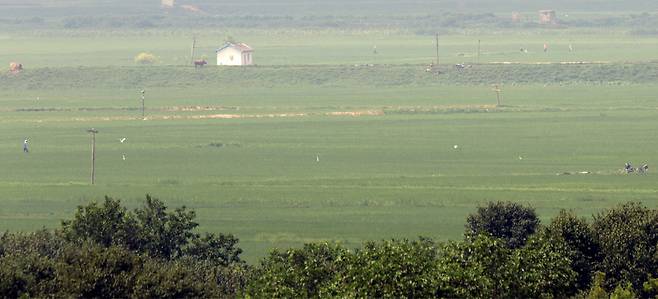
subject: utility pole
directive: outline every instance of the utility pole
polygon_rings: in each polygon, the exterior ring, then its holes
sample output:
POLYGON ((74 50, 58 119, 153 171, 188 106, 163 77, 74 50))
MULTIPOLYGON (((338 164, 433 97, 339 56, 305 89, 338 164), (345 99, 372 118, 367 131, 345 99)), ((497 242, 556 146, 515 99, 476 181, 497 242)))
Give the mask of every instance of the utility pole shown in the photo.
POLYGON ((481 40, 479 39, 478 38, 477 54, 477 63, 479 64, 480 62, 481 40))
POLYGON ((95 147, 95 137, 97 132, 98 134, 98 130, 92 128, 86 131, 90 133, 91 133, 92 140, 91 143, 91 184, 94 185, 95 181, 95 147))
POLYGON ((437 31, 436 36, 436 64, 438 68, 439 62, 439 34, 437 31))
POLYGON ((496 92, 497 98, 497 107, 500 107, 501 105, 501 91, 502 91, 498 84, 497 83, 494 87, 493 91, 496 92))
POLYGON ((143 88, 141 91, 141 102, 142 108, 141 106, 142 115, 142 119, 145 120, 145 91, 143 88))
POLYGON ((196 36, 193 36, 193 41, 191 49, 191 65, 194 65, 195 52, 196 44, 196 36))

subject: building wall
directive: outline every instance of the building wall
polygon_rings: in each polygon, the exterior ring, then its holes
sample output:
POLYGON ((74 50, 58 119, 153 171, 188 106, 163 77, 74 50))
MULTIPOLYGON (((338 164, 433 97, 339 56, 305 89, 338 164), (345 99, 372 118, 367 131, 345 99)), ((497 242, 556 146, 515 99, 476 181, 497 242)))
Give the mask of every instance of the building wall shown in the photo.
POLYGON ((242 59, 243 65, 253 65, 253 57, 252 52, 245 52, 243 53, 242 54, 242 59))
POLYGON ((243 65, 243 59, 242 54, 239 50, 232 48, 229 47, 217 53, 217 65, 223 65, 236 66, 243 65))

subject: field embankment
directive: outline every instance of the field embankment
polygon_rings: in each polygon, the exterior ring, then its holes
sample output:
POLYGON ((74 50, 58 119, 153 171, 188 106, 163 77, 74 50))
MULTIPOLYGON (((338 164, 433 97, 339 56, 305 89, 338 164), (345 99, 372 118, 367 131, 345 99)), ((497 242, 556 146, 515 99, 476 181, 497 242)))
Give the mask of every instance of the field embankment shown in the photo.
POLYGON ((360 85, 383 86, 449 84, 477 85, 488 84, 572 84, 649 83, 658 81, 658 62, 641 63, 575 64, 487 64, 473 65, 465 69, 458 69, 451 65, 442 65, 438 68, 440 75, 427 71, 427 67, 422 65, 351 65, 329 66, 260 66, 245 68, 229 68, 207 67, 203 69, 196 69, 189 67, 161 66, 151 67, 70 67, 29 69, 19 74, 5 74, 0 76, 0 84, 10 89, 19 90, 32 90, 50 88, 64 89, 75 88, 117 88, 166 87, 215 86, 219 88, 226 86, 259 87, 291 86, 296 85, 321 86, 325 87, 360 85))

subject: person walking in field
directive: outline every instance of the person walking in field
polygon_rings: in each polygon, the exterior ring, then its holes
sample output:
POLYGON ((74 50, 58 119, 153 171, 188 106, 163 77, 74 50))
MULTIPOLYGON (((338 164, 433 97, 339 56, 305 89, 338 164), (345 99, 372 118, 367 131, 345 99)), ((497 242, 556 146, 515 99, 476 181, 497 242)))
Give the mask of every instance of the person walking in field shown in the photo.
POLYGON ((24 153, 29 153, 28 144, 28 139, 26 138, 23 143, 23 149, 24 153))
POLYGON ((546 43, 544 43, 543 47, 543 51, 546 53, 548 50, 548 44, 546 43))

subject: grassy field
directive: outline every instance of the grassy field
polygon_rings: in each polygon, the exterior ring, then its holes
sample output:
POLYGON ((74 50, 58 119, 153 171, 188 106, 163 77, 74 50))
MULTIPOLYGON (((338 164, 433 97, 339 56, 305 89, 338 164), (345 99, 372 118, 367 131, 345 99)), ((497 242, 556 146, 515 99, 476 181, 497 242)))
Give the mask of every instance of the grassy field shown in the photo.
MULTIPOLYGON (((47 67, 80 66, 134 66, 134 56, 143 51, 158 55, 160 65, 186 65, 190 63, 190 50, 193 34, 197 35, 198 43, 197 58, 204 57, 212 64, 216 64, 215 51, 229 35, 256 48, 254 59, 258 65, 427 64, 435 60, 436 51, 434 37, 403 32, 379 30, 369 31, 301 30, 283 30, 279 31, 263 30, 226 29, 221 31, 203 30, 199 32, 171 31, 117 32, 110 34, 102 31, 70 32, 63 36, 61 32, 27 32, 0 33, 0 61, 20 61, 28 69, 47 67), (373 50, 376 45, 377 55, 373 50)), ((656 60, 655 50, 658 46, 658 35, 639 36, 629 35, 622 30, 595 33, 585 30, 545 30, 535 29, 520 33, 505 29, 495 33, 468 30, 458 33, 440 37, 440 63, 452 64, 456 63, 521 62, 525 63, 575 61, 626 62, 656 60), (480 58, 476 57, 478 40, 481 41, 480 58), (548 43, 549 52, 543 53, 543 44, 548 43), (521 47, 528 49, 528 53, 520 52, 521 47), (569 51, 570 43, 574 51, 569 51)))
POLYGON ((636 37, 614 32, 535 31, 521 35, 455 35, 442 37, 442 75, 427 73, 424 65, 434 58, 432 37, 396 32, 277 32, 230 30, 200 33, 200 55, 208 55, 212 63, 212 49, 228 34, 255 45, 260 66, 243 69, 194 69, 181 66, 189 60, 189 32, 118 32, 114 34, 87 32, 28 33, 0 32, 0 61, 22 61, 27 70, 17 75, 0 74, 0 230, 27 230, 56 226, 60 220, 71 216, 76 206, 107 195, 123 199, 129 206, 137 206, 147 192, 173 206, 187 205, 197 210, 202 230, 235 233, 240 239, 247 259, 252 262, 273 247, 286 247, 319 240, 337 240, 354 247, 364 240, 424 235, 442 240, 460 238, 466 215, 488 200, 510 200, 532 204, 544 220, 566 207, 586 216, 623 201, 640 201, 654 208, 658 195, 653 168, 658 152, 658 92, 656 58, 657 37, 636 37), (472 62, 476 39, 483 40, 481 62, 512 61, 529 63, 518 65, 478 65, 463 71, 454 70, 451 63, 472 62), (89 186, 90 137, 84 130, 97 127, 97 185, 89 186), (162 59, 158 66, 135 66, 131 59, 138 51, 152 51, 162 59), (619 170, 627 160, 637 165, 649 162, 649 175, 621 175, 619 170), (597 65, 537 65, 533 63, 602 60, 614 63, 597 65), (146 88, 147 120, 139 118, 139 89, 146 88), (493 84, 502 82, 503 106, 497 108, 493 84), (31 153, 23 155, 21 147, 24 138, 30 138, 31 153), (544 41, 552 45, 548 54, 540 50, 544 41), (532 49, 526 56, 518 51, 519 46, 532 49), (577 51, 568 53, 568 43, 573 43, 577 51), (371 53, 376 43, 378 55, 371 53))

